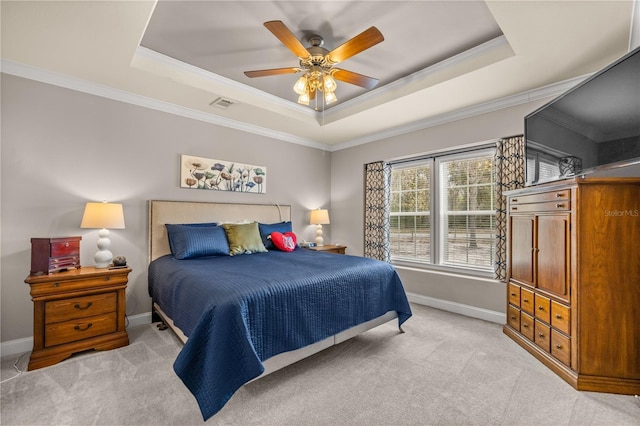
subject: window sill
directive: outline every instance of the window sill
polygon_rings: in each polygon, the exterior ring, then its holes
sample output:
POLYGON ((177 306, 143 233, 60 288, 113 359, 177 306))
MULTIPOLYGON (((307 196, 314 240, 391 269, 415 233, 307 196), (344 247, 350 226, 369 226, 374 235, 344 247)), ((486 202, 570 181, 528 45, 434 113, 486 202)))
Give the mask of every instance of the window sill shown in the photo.
POLYGON ((417 262, 405 261, 407 260, 392 259, 391 261, 392 265, 408 269, 430 272, 442 273, 452 275, 457 275, 465 277, 470 277, 482 279, 489 281, 499 282, 499 280, 495 280, 493 271, 479 270, 471 268, 428 264, 417 262))

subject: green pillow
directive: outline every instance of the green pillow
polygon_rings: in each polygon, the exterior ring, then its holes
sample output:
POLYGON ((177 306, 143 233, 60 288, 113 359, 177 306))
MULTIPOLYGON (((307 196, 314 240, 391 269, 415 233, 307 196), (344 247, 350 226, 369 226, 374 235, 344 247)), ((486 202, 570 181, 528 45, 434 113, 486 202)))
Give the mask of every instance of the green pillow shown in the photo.
POLYGON ((225 231, 229 245, 229 255, 247 254, 263 252, 268 252, 261 239, 261 238, 257 221, 252 223, 242 224, 221 224, 225 231))

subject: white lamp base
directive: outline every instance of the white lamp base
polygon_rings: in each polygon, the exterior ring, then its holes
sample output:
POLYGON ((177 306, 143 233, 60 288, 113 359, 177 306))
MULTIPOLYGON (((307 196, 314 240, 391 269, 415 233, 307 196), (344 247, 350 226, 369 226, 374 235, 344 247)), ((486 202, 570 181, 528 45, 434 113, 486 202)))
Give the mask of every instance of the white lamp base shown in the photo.
POLYGON ((112 261, 113 257, 112 253, 109 249, 111 243, 109 237, 109 230, 104 228, 98 232, 99 238, 97 242, 97 246, 99 250, 96 253, 94 257, 95 265, 96 268, 105 268, 109 267, 112 261))
POLYGON ((316 230, 316 236, 315 240, 316 246, 323 246, 324 244, 323 236, 322 225, 320 224, 318 224, 316 230))

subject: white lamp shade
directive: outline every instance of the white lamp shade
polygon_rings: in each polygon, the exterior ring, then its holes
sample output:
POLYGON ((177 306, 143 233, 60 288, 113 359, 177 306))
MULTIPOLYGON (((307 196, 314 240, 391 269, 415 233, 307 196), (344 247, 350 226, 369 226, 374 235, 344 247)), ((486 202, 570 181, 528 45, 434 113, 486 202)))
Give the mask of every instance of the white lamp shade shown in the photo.
POLYGON ((81 224, 81 228, 95 228, 100 229, 104 228, 111 229, 124 229, 125 225, 122 204, 89 202, 86 204, 81 224))
POLYGON ((86 204, 81 224, 81 228, 96 228, 100 229, 97 244, 98 250, 94 256, 95 268, 106 268, 110 266, 113 256, 112 252, 109 249, 111 242, 109 238, 109 230, 106 228, 117 229, 124 229, 125 227, 122 204, 90 202, 86 204))
POLYGON ((310 213, 310 224, 322 225, 325 224, 330 224, 329 216, 328 214, 328 210, 324 209, 315 209, 317 210, 312 210, 310 213))

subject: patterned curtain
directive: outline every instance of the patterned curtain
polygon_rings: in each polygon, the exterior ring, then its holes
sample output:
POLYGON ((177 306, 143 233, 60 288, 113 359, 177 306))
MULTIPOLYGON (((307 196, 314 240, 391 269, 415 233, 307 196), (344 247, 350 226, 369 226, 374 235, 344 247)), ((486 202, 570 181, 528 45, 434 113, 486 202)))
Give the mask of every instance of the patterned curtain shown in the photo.
POLYGON ((389 226, 389 211, 391 166, 384 162, 369 163, 365 165, 365 210, 364 233, 364 256, 388 262, 390 261, 389 226))
POLYGON ((525 160, 524 137, 520 135, 499 140, 496 145, 495 161, 496 181, 495 189, 497 210, 496 221, 496 253, 495 278, 504 281, 506 278, 506 258, 507 212, 506 197, 502 194, 506 191, 523 187, 525 182, 525 170, 526 164, 525 160))

